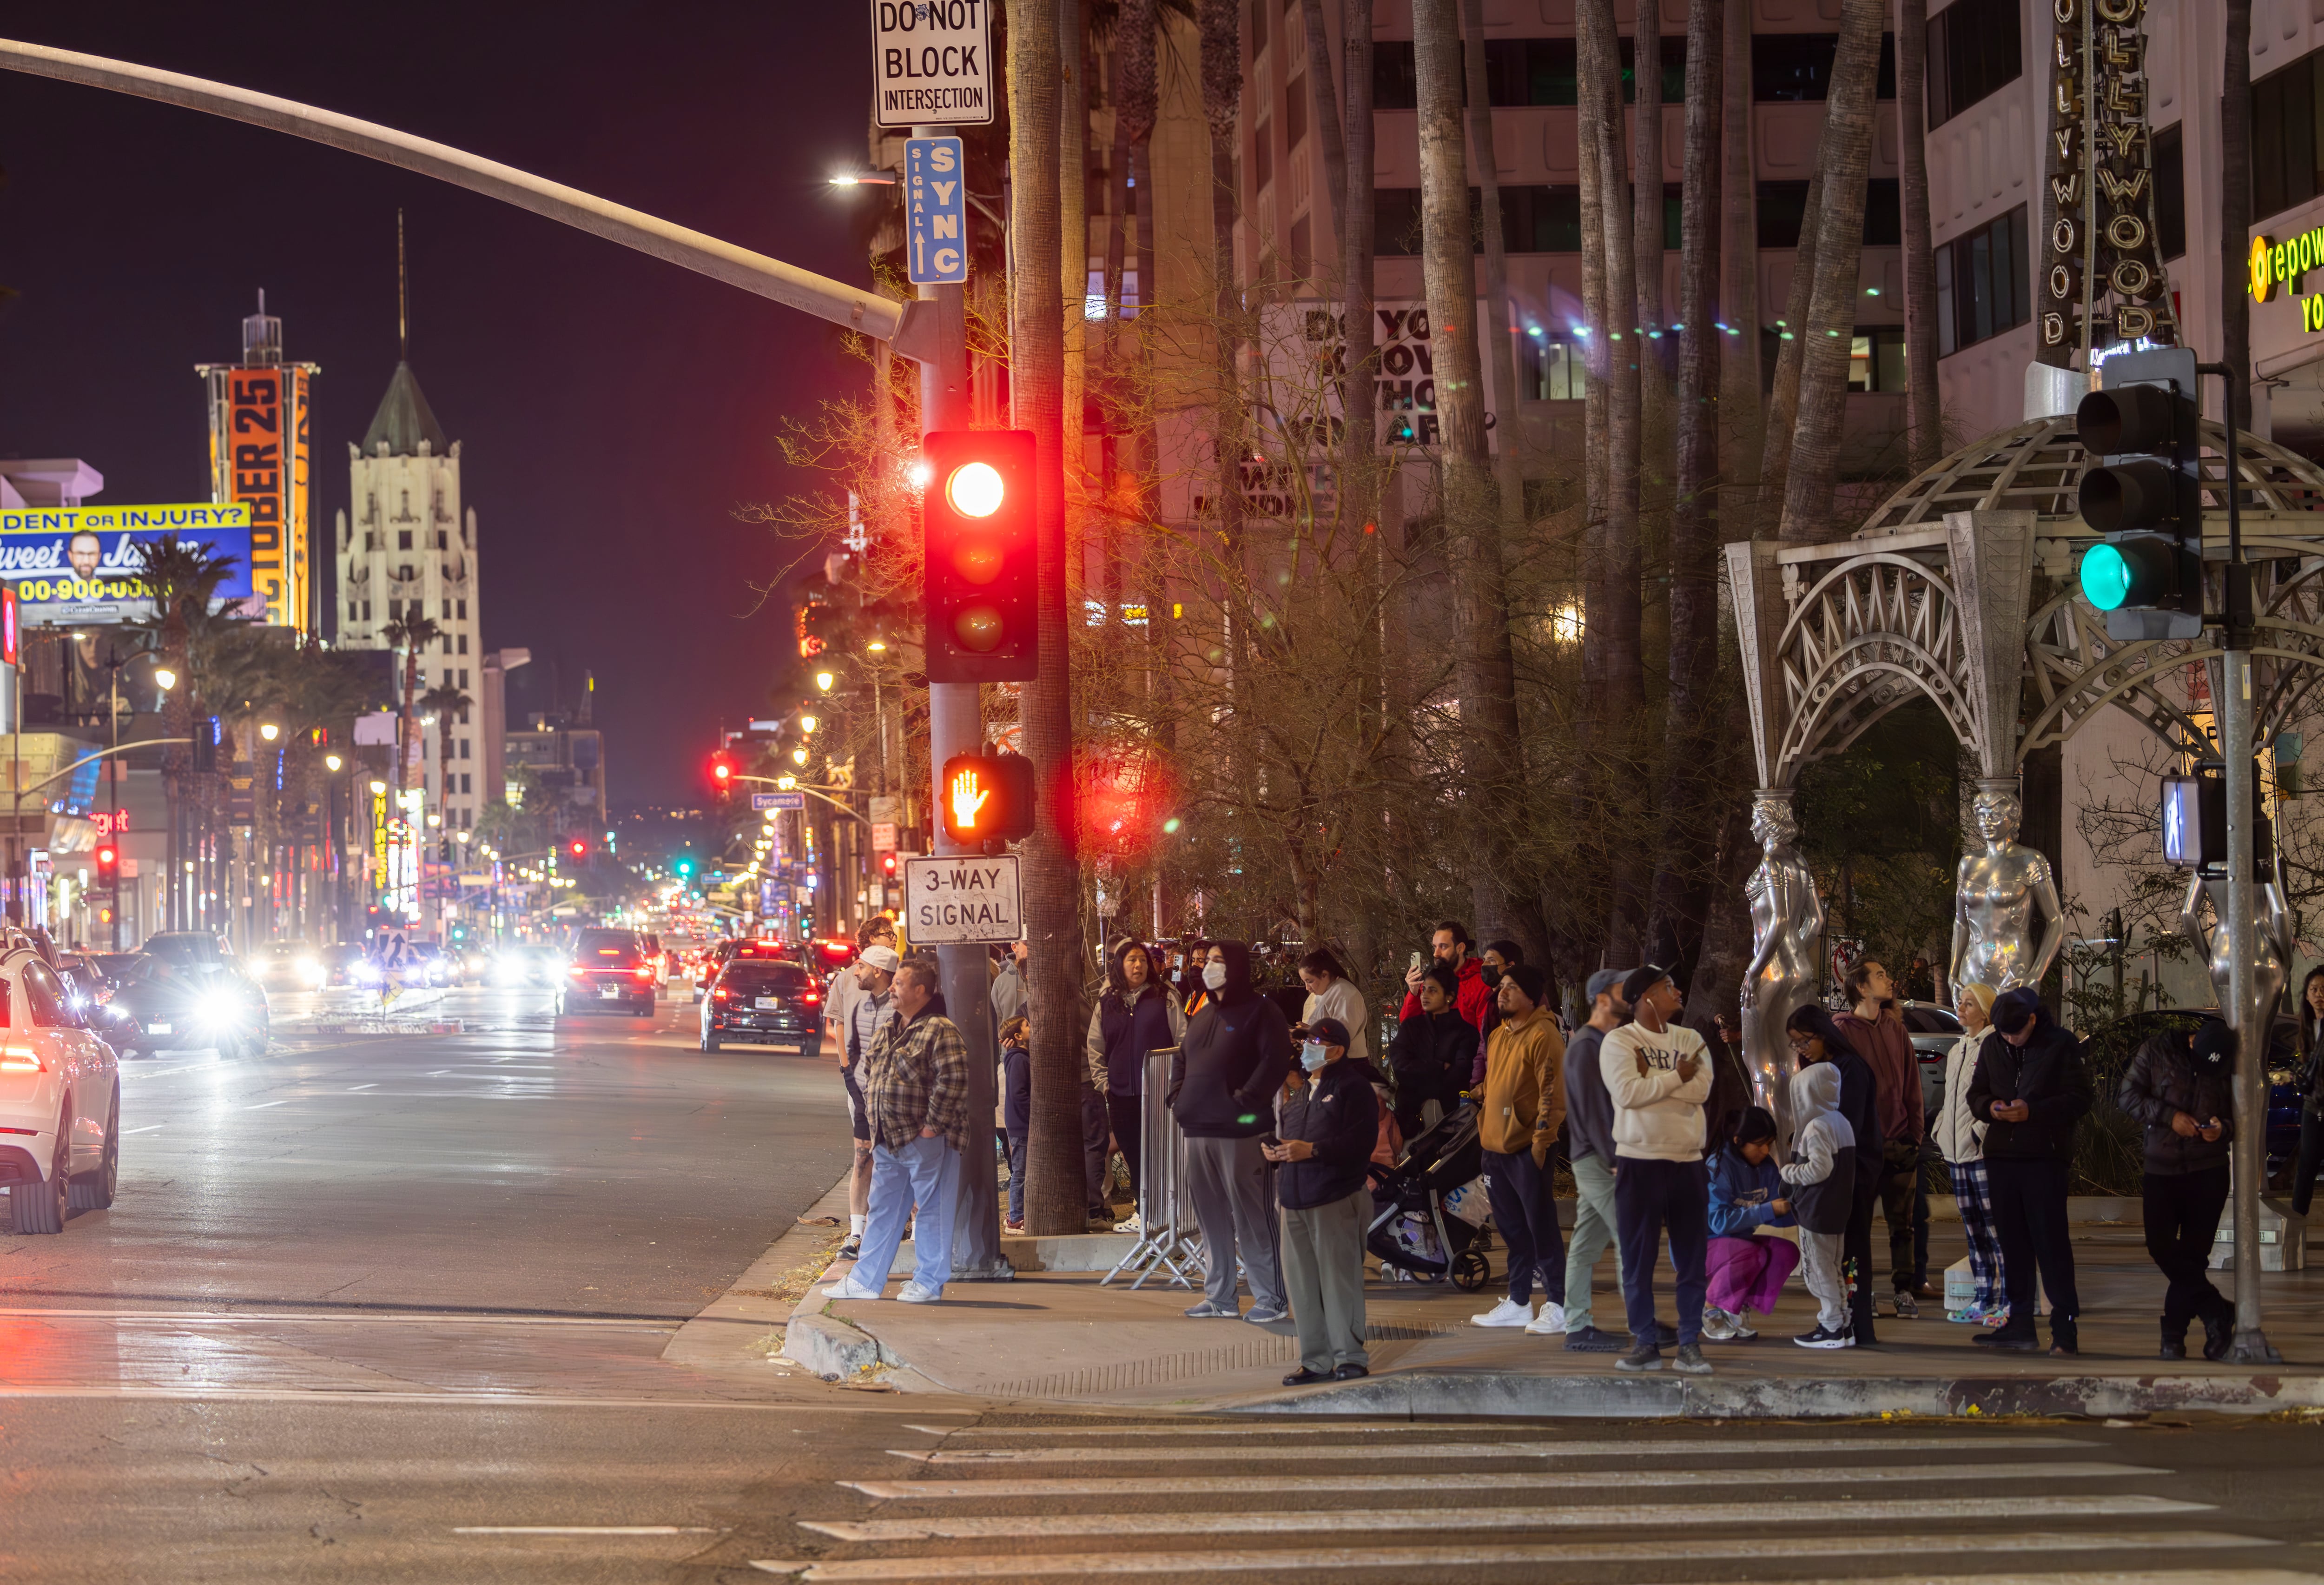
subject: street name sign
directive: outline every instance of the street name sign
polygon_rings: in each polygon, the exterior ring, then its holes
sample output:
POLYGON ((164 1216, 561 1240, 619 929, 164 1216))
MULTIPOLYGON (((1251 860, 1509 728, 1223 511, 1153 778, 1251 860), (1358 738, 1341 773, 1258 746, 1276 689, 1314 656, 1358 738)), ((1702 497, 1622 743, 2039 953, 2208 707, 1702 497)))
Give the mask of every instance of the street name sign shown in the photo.
POLYGON ((807 799, 804 792, 788 791, 770 792, 752 792, 751 808, 755 811, 803 811, 806 807, 807 799))
POLYGON ((903 179, 907 227, 907 252, 909 280, 916 285, 963 284, 967 281, 966 202, 961 140, 955 136, 908 139, 903 179))
POLYGON ((990 0, 872 0, 876 125, 883 128, 921 125, 982 125, 993 121, 998 76, 991 58, 990 0))
POLYGON ((908 940, 916 945, 1010 943, 1023 938, 1018 857, 1008 856, 908 857, 904 859, 905 926, 908 940))

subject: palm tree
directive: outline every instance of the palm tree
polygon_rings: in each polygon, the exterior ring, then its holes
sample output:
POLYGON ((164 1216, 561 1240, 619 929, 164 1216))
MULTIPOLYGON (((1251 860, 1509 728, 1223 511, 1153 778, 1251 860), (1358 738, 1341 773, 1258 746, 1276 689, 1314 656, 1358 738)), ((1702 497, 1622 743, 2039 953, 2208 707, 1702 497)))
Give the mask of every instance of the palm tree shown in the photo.
POLYGON ((1057 0, 1059 45, 1058 201, 1063 347, 1062 449, 1069 500, 1084 474, 1087 377, 1085 301, 1088 246, 1087 200, 1089 88, 1084 0, 1057 0))
POLYGON ((1937 357, 1936 292, 1926 145, 1926 96, 1927 0, 1898 0, 1897 76, 1908 438, 1906 464, 1915 477, 1938 462, 1942 450, 1937 357))
MULTIPOLYGON (((171 535, 135 544, 138 588, 155 603, 152 614, 124 625, 140 634, 143 646, 157 651, 180 680, 167 693, 162 711, 164 737, 191 738, 202 681, 197 663, 212 634, 244 620, 211 612, 217 588, 235 571, 240 559, 214 552, 208 545, 171 535)), ((165 923, 177 929, 191 922, 181 907, 183 868, 180 852, 183 820, 182 783, 191 763, 189 744, 178 743, 163 748, 161 770, 168 819, 163 898, 165 923)))
POLYGON ((1790 542, 1815 542, 1829 537, 1834 527, 1833 501, 1843 432, 1859 273, 1864 209, 1877 106, 1877 71, 1886 9, 1884 0, 1845 0, 1817 166, 1824 182, 1814 281, 1802 340, 1799 417, 1785 490, 1780 534, 1790 542))
POLYGON ((1808 183, 1781 330, 1772 389, 1766 399, 1761 465, 1758 476, 1758 533, 1771 536, 1780 529, 1800 401, 1800 373, 1805 348, 1806 324, 1815 275, 1824 198, 1824 175, 1821 159, 1808 183))
POLYGON ((1321 0, 1301 0, 1302 26, 1305 35, 1307 65, 1306 79, 1314 103, 1313 121, 1317 129, 1324 161, 1324 189, 1333 236, 1345 235, 1349 202, 1346 137, 1340 113, 1339 96, 1334 90, 1333 66, 1321 0))
POLYGON ((1757 470, 1763 450, 1763 406, 1756 199, 1752 164, 1751 0, 1723 0, 1722 259, 1724 280, 1718 319, 1722 323, 1720 395, 1723 423, 1720 448, 1726 472, 1720 510, 1723 535, 1750 538, 1757 522, 1757 470))
MULTIPOLYGON (((1238 568, 1241 551, 1242 498, 1240 476, 1243 434, 1238 361, 1243 306, 1237 283, 1234 231, 1239 205, 1235 154, 1242 87, 1240 0, 1199 0, 1198 21, 1202 99, 1209 132, 1212 171, 1213 262, 1214 279, 1213 328, 1216 382, 1213 443, 1217 473, 1213 493, 1220 531, 1238 568)), ((1236 621, 1237 645, 1247 624, 1236 621)))
POLYGON ((418 742, 411 735, 413 707, 419 681, 418 654, 442 635, 435 621, 424 616, 415 601, 405 615, 391 618, 382 630, 391 652, 401 652, 404 657, 394 769, 391 780, 393 792, 401 792, 407 760, 418 742))
MULTIPOLYGON (((417 701, 419 709, 428 713, 422 720, 432 719, 437 727, 438 765, 439 777, 447 777, 450 756, 448 752, 449 730, 456 718, 464 722, 475 700, 456 685, 446 683, 430 689, 420 696, 417 701)), ((439 783, 438 799, 449 787, 439 783)))
POLYGON ((1509 297, 1506 249, 1498 180, 1498 162, 1485 52, 1483 0, 1462 0, 1462 25, 1471 138, 1485 262, 1487 320, 1480 327, 1482 357, 1490 359, 1499 396, 1499 450, 1494 469, 1499 494, 1499 522, 1504 533, 1516 534, 1524 525, 1523 482, 1518 452, 1517 401, 1514 357, 1508 331, 1509 297))

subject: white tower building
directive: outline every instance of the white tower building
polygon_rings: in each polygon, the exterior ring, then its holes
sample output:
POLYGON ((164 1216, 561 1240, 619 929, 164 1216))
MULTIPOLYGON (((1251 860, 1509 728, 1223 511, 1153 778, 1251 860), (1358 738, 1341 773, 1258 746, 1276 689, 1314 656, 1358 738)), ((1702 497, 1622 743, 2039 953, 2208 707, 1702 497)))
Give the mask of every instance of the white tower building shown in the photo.
MULTIPOLYGON (((445 685, 477 698, 482 674, 475 550, 476 514, 461 501, 460 443, 448 440, 406 362, 400 362, 362 444, 349 446, 354 523, 343 510, 337 519, 337 627, 343 648, 386 648, 386 626, 400 616, 425 615, 441 632, 420 656, 419 692, 445 685)), ((441 834, 470 830, 488 796, 475 726, 482 715, 472 706, 433 726, 420 728, 427 768, 428 811, 442 816, 441 834)))

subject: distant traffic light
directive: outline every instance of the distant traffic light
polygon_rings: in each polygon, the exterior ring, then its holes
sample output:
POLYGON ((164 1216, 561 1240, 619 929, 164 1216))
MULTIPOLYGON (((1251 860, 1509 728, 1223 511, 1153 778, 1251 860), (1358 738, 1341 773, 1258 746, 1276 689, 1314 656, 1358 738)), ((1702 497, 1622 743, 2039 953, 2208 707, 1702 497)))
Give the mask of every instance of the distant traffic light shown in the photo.
POLYGON ((97 888, 109 891, 115 888, 117 883, 119 867, 119 850, 116 843, 110 840, 100 841, 95 851, 96 875, 95 884, 97 888))
POLYGON ((923 438, 923 455, 930 471, 923 499, 927 626, 925 673, 932 683, 1033 681, 1037 672, 1034 435, 1025 431, 933 431, 923 438))
POLYGON ((2196 460, 2199 442, 2195 357, 2190 349, 2172 348, 2151 352, 2117 354, 2103 364, 2106 388, 2085 396, 2077 409, 2078 437, 2089 459, 2080 485, 2080 516, 2104 538, 2083 552, 2080 585, 2092 606, 2105 613, 2110 639, 2194 638, 2202 629, 2201 491, 2196 460))
POLYGON ((940 797, 943 828, 954 842, 979 846, 989 841, 1021 839, 1032 830, 1037 789, 1030 760, 1012 754, 953 755, 944 765, 940 797))
POLYGON ((720 750, 712 755, 709 764, 709 774, 715 795, 720 802, 724 802, 730 796, 734 771, 731 758, 724 750, 720 750))
POLYGON ((676 861, 674 867, 675 874, 682 880, 690 878, 694 875, 695 867, 694 860, 689 857, 680 857, 676 861))
POLYGON ((575 837, 567 843, 567 850, 571 858, 577 863, 586 863, 589 852, 589 845, 586 838, 575 837))

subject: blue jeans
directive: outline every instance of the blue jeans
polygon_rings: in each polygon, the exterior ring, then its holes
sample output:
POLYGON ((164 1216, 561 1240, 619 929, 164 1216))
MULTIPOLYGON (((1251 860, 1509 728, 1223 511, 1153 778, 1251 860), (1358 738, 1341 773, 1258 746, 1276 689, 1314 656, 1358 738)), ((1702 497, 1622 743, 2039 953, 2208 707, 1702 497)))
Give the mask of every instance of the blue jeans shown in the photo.
POLYGON ((1008 1221, 1020 1225, 1024 1219, 1024 1194, 1028 1133, 1012 1130, 1008 1133, 1007 1155, 1010 1171, 1008 1191, 1009 1202, 1008 1221))
POLYGON ((951 1273, 960 1156, 943 1136, 916 1138, 895 1150, 875 1143, 867 1223, 852 1281, 876 1290, 886 1283, 915 1203, 922 1209, 915 1225, 916 1259, 912 1281, 927 1292, 940 1293, 951 1273))
POLYGON ((1615 1173, 1615 1196, 1627 1322, 1639 1347, 1653 1347, 1658 1335, 1654 1314, 1654 1275, 1660 1245, 1666 1229, 1675 1277, 1677 1343, 1682 1347, 1698 1342, 1707 1288, 1708 1207, 1708 1168, 1702 1161, 1681 1162, 1619 1156, 1615 1173))

